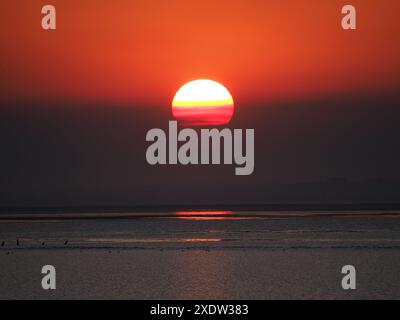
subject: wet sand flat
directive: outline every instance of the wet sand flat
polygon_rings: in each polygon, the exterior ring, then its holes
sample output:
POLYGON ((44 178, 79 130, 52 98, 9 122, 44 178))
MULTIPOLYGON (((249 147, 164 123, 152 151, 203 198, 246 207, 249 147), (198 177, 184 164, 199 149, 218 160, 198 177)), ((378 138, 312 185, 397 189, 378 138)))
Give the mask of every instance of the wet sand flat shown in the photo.
POLYGON ((174 250, 131 249, 113 250, 97 249, 71 250, 24 250, 10 252, 0 251, 0 299, 7 299, 400 299, 400 279, 398 275, 400 263, 400 251, 391 249, 331 249, 247 250, 241 249, 215 250, 174 250), (353 264, 357 269, 357 291, 344 291, 341 287, 341 267, 347 264, 353 264), (41 287, 41 267, 46 264, 55 265, 57 272, 57 289, 53 291, 44 291, 41 287))

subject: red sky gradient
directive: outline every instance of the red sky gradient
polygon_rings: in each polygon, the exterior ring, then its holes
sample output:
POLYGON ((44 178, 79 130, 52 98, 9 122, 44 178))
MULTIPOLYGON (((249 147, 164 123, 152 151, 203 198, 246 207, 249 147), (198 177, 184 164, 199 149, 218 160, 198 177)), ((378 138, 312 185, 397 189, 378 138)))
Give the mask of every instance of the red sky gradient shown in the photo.
POLYGON ((1 42, 0 61, 0 100, 14 100, 68 102, 138 105, 164 105, 168 108, 177 89, 188 81, 201 78, 213 79, 225 85, 238 103, 263 103, 271 101, 295 101, 299 99, 312 99, 319 96, 358 92, 393 92, 400 89, 400 45, 399 36, 400 2, 396 0, 361 0, 341 1, 299 0, 295 1, 281 0, 196 0, 140 1, 124 0, 63 1, 1 0, 0 5, 0 38, 1 42), (358 31, 345 31, 341 29, 341 7, 349 2, 357 7, 358 31), (41 29, 41 6, 52 3, 57 9, 57 31, 45 31, 41 29))

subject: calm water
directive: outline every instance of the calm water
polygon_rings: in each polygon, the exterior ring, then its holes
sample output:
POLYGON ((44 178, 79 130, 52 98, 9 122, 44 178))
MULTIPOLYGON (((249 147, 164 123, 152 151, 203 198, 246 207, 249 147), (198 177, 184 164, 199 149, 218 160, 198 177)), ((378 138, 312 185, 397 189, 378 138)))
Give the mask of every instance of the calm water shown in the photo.
POLYGON ((90 217, 80 215, 48 218, 40 220, 0 220, 0 269, 5 276, 0 279, 0 299, 210 299, 379 299, 384 298, 399 299, 400 293, 398 270, 400 263, 400 216, 395 212, 324 212, 194 212, 103 215, 99 214, 90 217), (48 263, 57 267, 57 289, 54 293, 42 290, 40 269, 48 263), (348 263, 357 266, 357 290, 348 293, 341 288, 342 275, 339 270, 348 263))
POLYGON ((234 248, 251 248, 256 249, 273 248, 400 248, 400 214, 396 212, 363 211, 321 212, 298 211, 294 212, 273 212, 189 211, 187 212, 104 214, 89 215, 75 214, 60 214, 50 217, 35 214, 35 219, 25 219, 21 215, 19 220, 13 220, 14 215, 0 221, 0 242, 3 249, 22 249, 39 248, 48 249, 67 248, 71 249, 102 248, 186 249, 199 248, 215 249, 234 248))

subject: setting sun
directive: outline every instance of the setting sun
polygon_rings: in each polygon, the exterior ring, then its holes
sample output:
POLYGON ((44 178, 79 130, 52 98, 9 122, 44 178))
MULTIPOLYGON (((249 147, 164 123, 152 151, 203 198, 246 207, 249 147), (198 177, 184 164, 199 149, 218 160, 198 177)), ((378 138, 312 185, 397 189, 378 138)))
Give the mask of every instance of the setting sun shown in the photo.
POLYGON ((174 98, 172 104, 172 111, 173 115, 181 124, 190 126, 205 125, 223 125, 229 123, 233 115, 234 109, 234 104, 232 96, 224 86, 214 81, 208 80, 195 80, 186 84, 179 89, 174 98))

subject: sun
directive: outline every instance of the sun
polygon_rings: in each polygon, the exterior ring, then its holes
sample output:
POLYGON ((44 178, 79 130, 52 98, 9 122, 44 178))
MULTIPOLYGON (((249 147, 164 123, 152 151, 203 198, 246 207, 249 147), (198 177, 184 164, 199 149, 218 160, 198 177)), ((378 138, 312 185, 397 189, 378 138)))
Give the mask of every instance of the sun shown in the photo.
POLYGON ((172 106, 172 111, 174 118, 178 120, 181 125, 188 126, 210 126, 225 125, 231 121, 234 111, 234 102, 232 97, 228 90, 222 85, 216 81, 201 79, 203 80, 195 80, 187 83, 180 88, 173 99, 172 106))

